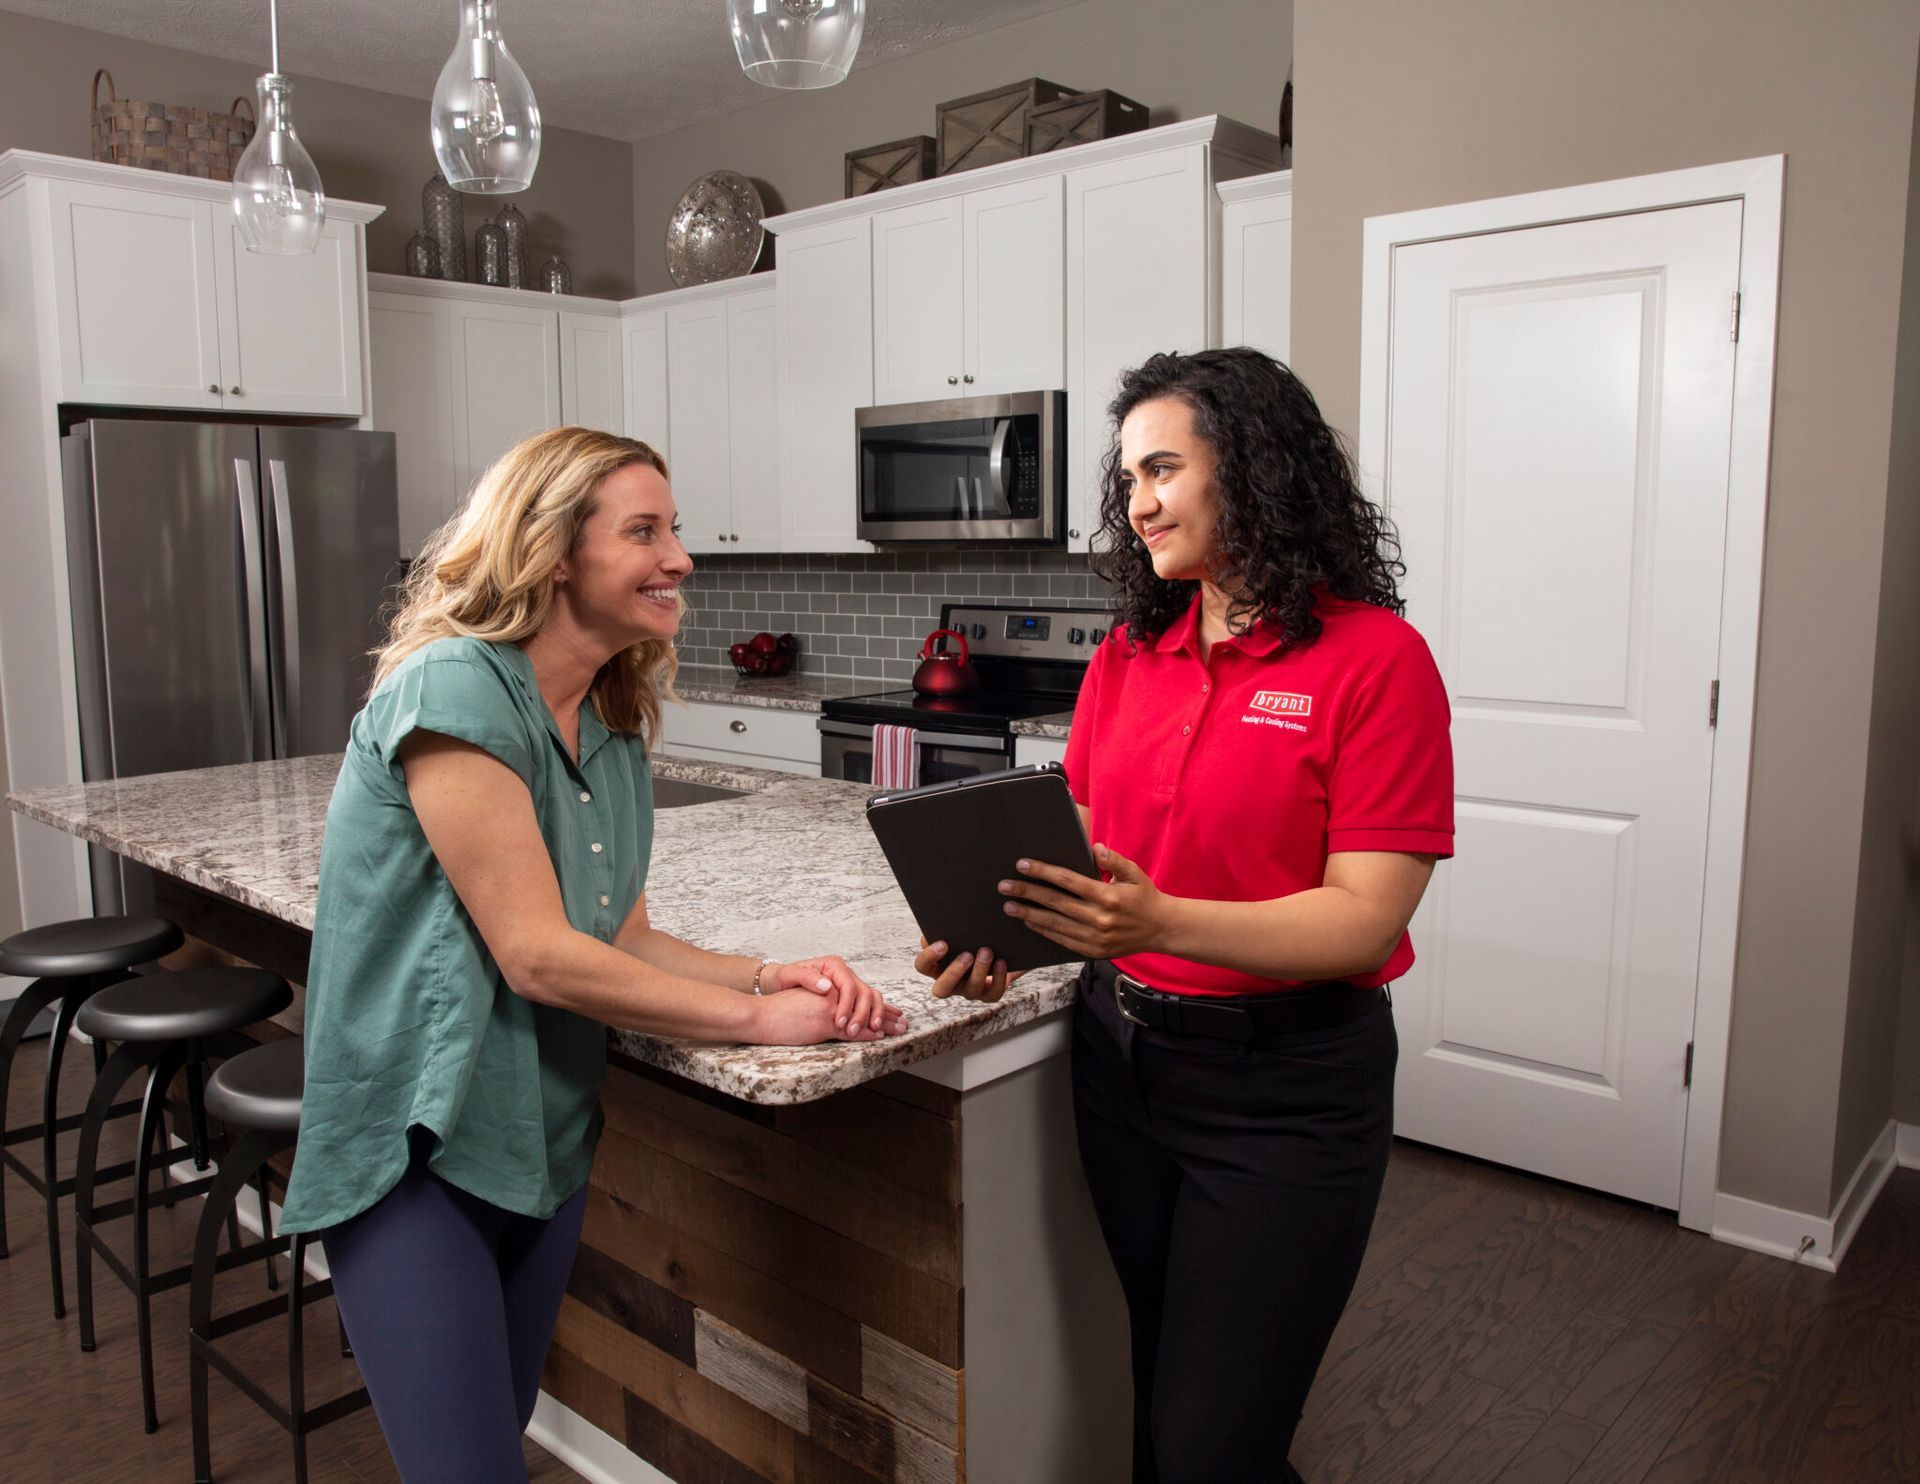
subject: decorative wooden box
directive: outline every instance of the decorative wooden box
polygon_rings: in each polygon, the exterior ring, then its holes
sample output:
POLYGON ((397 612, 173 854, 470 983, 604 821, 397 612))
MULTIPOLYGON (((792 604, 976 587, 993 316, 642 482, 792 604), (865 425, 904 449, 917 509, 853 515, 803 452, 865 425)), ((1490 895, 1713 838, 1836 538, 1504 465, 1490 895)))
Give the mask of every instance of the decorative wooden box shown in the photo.
POLYGON ((937 105, 938 172, 940 176, 1021 158, 1026 154, 1026 121, 1031 109, 1074 95, 1074 90, 1035 78, 937 105))
POLYGON ((931 179, 935 173, 937 147, 933 137, 922 135, 848 152, 845 156, 845 196, 851 198, 891 187, 931 179))
POLYGON ((1137 131, 1148 127, 1148 109, 1141 104, 1109 90, 1096 90, 1075 94, 1029 110, 1026 121, 1025 152, 1032 156, 1137 131))

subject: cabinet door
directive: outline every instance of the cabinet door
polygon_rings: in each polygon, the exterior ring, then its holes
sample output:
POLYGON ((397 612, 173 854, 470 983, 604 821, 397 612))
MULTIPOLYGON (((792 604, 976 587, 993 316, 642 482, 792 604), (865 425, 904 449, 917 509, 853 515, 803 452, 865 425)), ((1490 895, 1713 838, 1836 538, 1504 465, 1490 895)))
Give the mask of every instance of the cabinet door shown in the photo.
POLYGON ((866 552, 873 547, 855 536, 858 494, 853 413, 873 400, 872 270, 869 217, 781 235, 777 295, 784 550, 808 552, 866 552))
POLYGON ((56 317, 60 347, 61 401, 198 409, 222 407, 212 211, 208 204, 152 191, 57 181, 48 182, 56 317))
POLYGON ((732 550, 731 471, 728 350, 728 302, 723 298, 670 308, 667 314, 669 398, 672 486, 687 549, 695 553, 722 553, 732 550))
POLYGON ((1060 388, 1064 383, 1064 182, 1058 175, 968 194, 963 199, 965 374, 972 377, 973 392, 997 393, 1060 388))
POLYGON ((559 317, 562 413, 564 423, 616 432, 624 431, 623 348, 620 321, 615 318, 562 311, 559 317))
POLYGON ((401 554, 411 560, 426 537, 451 516, 465 490, 455 464, 449 353, 449 310, 444 302, 412 295, 375 292, 369 294, 369 347, 373 399, 368 415, 373 428, 395 434, 401 554))
POLYGON ((495 459, 527 435, 560 424, 561 410, 557 313, 551 310, 454 302, 450 314, 453 428, 459 500, 464 500, 469 489, 495 459))
POLYGON ((360 308, 361 238, 357 225, 326 220, 314 252, 297 256, 249 252, 229 211, 215 212, 214 262, 221 322, 221 384, 227 411, 359 417, 364 407, 360 308))
POLYGON ((880 213, 872 217, 874 378, 875 404, 913 402, 963 395, 964 351, 962 317, 961 201, 952 198, 880 213))
POLYGON ((671 463, 672 453, 669 431, 669 382, 667 356, 667 316, 659 310, 629 316, 623 321, 626 418, 625 433, 650 445, 671 463))
POLYGON ((1068 549, 1087 550, 1098 511, 1098 465, 1112 438, 1104 414, 1121 373, 1159 351, 1192 351, 1209 342, 1208 184, 1204 145, 1195 145, 1069 172, 1066 182, 1067 232, 1068 549))
POLYGON ((732 551, 771 552, 780 550, 781 535, 776 293, 771 288, 728 299, 728 349, 731 468, 732 551))
POLYGON ((1279 195, 1225 205, 1222 212, 1222 345, 1251 345, 1286 363, 1290 353, 1290 282, 1292 247, 1292 201, 1290 191, 1279 195))

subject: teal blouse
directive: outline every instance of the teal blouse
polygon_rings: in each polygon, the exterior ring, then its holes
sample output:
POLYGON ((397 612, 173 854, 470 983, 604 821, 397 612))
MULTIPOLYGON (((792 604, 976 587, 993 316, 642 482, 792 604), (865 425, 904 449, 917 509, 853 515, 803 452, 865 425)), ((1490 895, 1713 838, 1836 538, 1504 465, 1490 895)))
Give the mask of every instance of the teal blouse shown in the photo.
POLYGON ((579 761, 570 756, 519 646, 449 638, 417 650, 379 686, 357 717, 327 814, 305 1012, 305 1080, 300 1135, 280 1227, 288 1232, 324 1230, 369 1208, 394 1186, 408 1165, 411 1129, 430 1134, 429 1168, 447 1182, 504 1210, 545 1219, 586 1182, 602 1123, 598 1099, 607 1057, 603 1023, 522 998, 510 988, 432 852, 413 809, 395 752, 419 728, 479 746, 513 770, 528 788, 570 923, 609 942, 644 889, 653 835, 651 774, 642 738, 612 735, 586 703, 580 710, 579 761))

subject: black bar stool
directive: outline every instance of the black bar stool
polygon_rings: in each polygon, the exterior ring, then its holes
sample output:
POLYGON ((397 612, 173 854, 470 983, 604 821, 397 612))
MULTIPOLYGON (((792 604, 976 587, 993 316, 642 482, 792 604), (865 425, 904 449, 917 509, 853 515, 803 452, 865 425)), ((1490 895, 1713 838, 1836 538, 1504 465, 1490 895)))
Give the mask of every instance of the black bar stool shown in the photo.
MULTIPOLYGON (((77 1291, 82 1351, 94 1350, 92 1259, 95 1252, 135 1296, 146 1432, 157 1431, 150 1333, 150 1296, 188 1281, 190 1263, 154 1275, 148 1271, 148 1170, 168 1087, 176 1074, 185 1068, 192 1136, 187 1150, 165 1149, 158 1162, 166 1166, 191 1157, 197 1169, 206 1170, 211 1156, 201 1084, 209 1050, 231 1055, 250 1044, 236 1032, 289 1006, 292 992, 282 977, 258 968, 214 968, 153 975, 98 991, 82 1008, 76 1022, 90 1036, 118 1044, 99 1073, 83 1119, 75 1191, 77 1291), (117 1092, 143 1068, 148 1072, 129 1197, 103 1205, 94 1204, 100 1131, 117 1092), (128 1214, 133 1217, 131 1266, 121 1261, 96 1228, 128 1214)), ((235 1262, 268 1255, 264 1244, 242 1249, 235 1222, 229 1226, 235 1262)), ((175 1198, 200 1193, 214 1183, 207 1175, 174 1187, 175 1198)))
MULTIPOLYGON (((59 1077, 68 1040, 78 1011, 96 991, 127 977, 132 970, 180 947, 184 936, 174 924, 159 918, 142 916, 107 916, 48 924, 15 934, 0 943, 0 974, 32 978, 0 1028, 0 1259, 8 1256, 5 1232, 5 1169, 10 1168, 44 1198, 54 1316, 65 1314, 57 1198, 75 1190, 74 1178, 56 1179, 56 1136, 80 1126, 83 1115, 57 1117, 59 1077), (4 1126, 14 1056, 34 1020, 49 1005, 57 1006, 49 1043, 40 1123, 13 1128, 4 1126), (40 1168, 36 1172, 10 1148, 37 1138, 41 1144, 40 1168)), ((139 1111, 132 1101, 110 1106, 105 1117, 122 1117, 139 1111)), ((133 1170, 130 1162, 99 1173, 99 1179, 122 1178, 133 1170)), ((107 1059, 104 1044, 94 1041, 96 1073, 107 1059)))
MULTIPOLYGON (((224 1062, 210 1079, 205 1092, 206 1110, 223 1124, 244 1131, 225 1157, 209 1191, 197 1232, 189 1301, 191 1403, 196 1484, 212 1484, 208 1407, 208 1366, 212 1365, 291 1434, 295 1484, 306 1484, 306 1433, 369 1405, 365 1386, 310 1409, 305 1404, 302 1308, 333 1293, 330 1279, 306 1285, 304 1265, 308 1235, 272 1237, 264 1245, 272 1252, 290 1251, 291 1273, 286 1293, 217 1318, 212 1315, 214 1274, 246 1258, 249 1253, 217 1255, 221 1227, 249 1179, 265 1177, 272 1159, 296 1145, 303 1092, 303 1043, 296 1037, 264 1044, 224 1062), (288 1314, 289 1397, 285 1408, 214 1343, 218 1339, 283 1312, 288 1314)), ((341 1333, 341 1354, 350 1354, 343 1325, 341 1333)))

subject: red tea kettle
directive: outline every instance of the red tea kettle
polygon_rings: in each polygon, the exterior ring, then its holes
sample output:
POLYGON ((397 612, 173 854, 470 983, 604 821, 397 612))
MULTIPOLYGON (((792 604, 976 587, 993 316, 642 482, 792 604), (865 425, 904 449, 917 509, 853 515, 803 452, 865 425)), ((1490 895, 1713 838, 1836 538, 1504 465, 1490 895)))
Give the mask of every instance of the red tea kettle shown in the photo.
POLYGON ((978 689, 980 685, 979 675, 970 662, 968 646, 964 633, 950 629, 940 629, 929 634, 916 658, 920 661, 911 681, 913 690, 919 694, 937 696, 958 694, 978 689), (946 652, 938 646, 947 637, 959 641, 959 654, 946 652))

